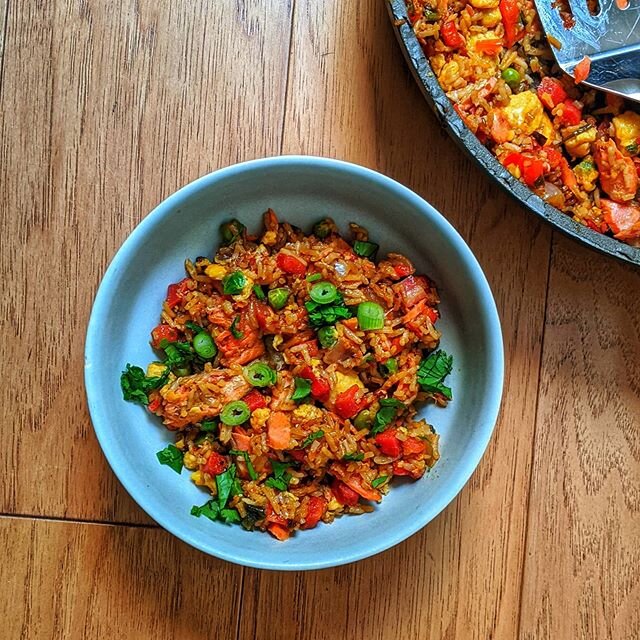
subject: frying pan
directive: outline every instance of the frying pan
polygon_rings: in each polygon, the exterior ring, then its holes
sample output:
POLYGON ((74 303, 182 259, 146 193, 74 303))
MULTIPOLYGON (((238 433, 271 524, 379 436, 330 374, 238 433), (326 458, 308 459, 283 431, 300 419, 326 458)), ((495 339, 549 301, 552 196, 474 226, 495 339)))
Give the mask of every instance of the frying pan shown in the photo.
POLYGON ((575 221, 568 215, 546 203, 526 186, 510 174, 466 126, 443 91, 414 33, 407 15, 404 0, 385 0, 394 29, 404 55, 425 98, 442 124, 463 151, 485 170, 488 175, 527 209, 569 236, 596 250, 632 264, 640 265, 640 249, 599 233, 575 221))

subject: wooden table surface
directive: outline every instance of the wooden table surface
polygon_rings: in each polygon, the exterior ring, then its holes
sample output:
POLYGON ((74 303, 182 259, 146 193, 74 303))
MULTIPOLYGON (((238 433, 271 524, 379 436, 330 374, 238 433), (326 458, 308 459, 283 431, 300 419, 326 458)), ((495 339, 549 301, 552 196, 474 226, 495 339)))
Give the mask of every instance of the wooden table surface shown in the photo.
POLYGON ((39 638, 440 639, 640 639, 640 271, 597 254, 555 233, 501 192, 465 158, 441 130, 405 66, 381 0, 206 0, 172 3, 153 0, 0 0, 1 181, 2 343, 0 575, 3 638, 39 638), (503 323, 507 365, 504 401, 496 431, 485 457, 463 492, 438 518, 406 542, 374 558, 332 570, 291 574, 244 569, 203 555, 158 528, 128 497, 106 463, 89 422, 83 387, 83 342, 93 295, 110 258, 138 222, 162 199, 197 176, 234 162, 283 153, 317 154, 349 160, 384 172, 423 195, 449 218, 474 250, 490 281, 503 323))

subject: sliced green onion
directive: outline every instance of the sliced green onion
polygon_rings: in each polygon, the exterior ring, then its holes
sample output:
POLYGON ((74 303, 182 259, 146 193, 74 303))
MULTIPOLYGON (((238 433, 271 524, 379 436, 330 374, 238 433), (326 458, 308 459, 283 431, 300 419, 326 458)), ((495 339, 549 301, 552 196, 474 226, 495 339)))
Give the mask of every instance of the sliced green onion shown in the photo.
POLYGON ((237 295, 242 292, 247 283, 246 278, 242 271, 237 270, 224 277, 222 281, 223 285, 223 293, 226 295, 237 295))
POLYGON ((240 339, 244 338, 244 333, 240 330, 237 327, 238 324, 240 319, 238 315, 233 320, 231 325, 230 326, 230 331, 235 339, 240 339))
POLYGON ((384 309, 377 303, 368 301, 359 304, 357 310, 357 317, 359 328, 365 331, 370 330, 377 330, 383 328, 384 324, 384 309))
POLYGON ((353 422, 354 426, 359 430, 370 429, 374 422, 375 416, 375 412, 369 409, 364 409, 358 413, 353 422))
POLYGON ((217 348, 211 336, 206 332, 199 332, 193 339, 193 348, 197 354, 197 355, 206 360, 212 359, 217 354, 217 348))
POLYGON ((214 432, 217 426, 217 422, 214 420, 209 420, 201 422, 200 431, 203 432, 214 432))
POLYGON ((259 387, 265 387, 274 384, 277 380, 277 373, 266 364, 262 362, 255 362, 243 368, 243 376, 252 386, 259 387))
POLYGON ((364 458, 364 454, 361 452, 355 452, 357 453, 352 453, 344 455, 342 459, 344 461, 362 461, 364 458))
POLYGON ((233 219, 228 222, 224 223, 220 226, 220 233, 224 244, 230 244, 238 240, 244 231, 245 231, 246 227, 236 219, 233 219))
POLYGON ((375 243, 363 241, 354 241, 353 249, 356 254, 361 257, 373 259, 373 258, 378 250, 379 245, 375 243))
POLYGON ((247 467, 247 470, 251 480, 258 480, 258 475, 255 470, 251 461, 249 455, 247 451, 235 450, 233 449, 229 451, 230 455, 242 456, 244 460, 247 467))
POLYGON ((316 284, 311 288, 309 294, 312 300, 320 304, 329 304, 338 298, 338 292, 336 287, 332 283, 325 281, 316 284))
POLYGON ((314 235, 320 239, 325 239, 336 229, 335 224, 331 218, 324 218, 314 225, 313 230, 314 235))
POLYGON ((430 22, 434 22, 440 20, 440 13, 430 10, 425 10, 423 14, 423 19, 426 21, 430 22))
POLYGON ((285 288, 277 288, 268 291, 268 301, 272 308, 276 310, 282 309, 286 304, 289 297, 290 293, 289 289, 285 288))
POLYGON ((394 357, 388 359, 383 363, 379 366, 381 372, 383 376, 387 377, 394 374, 398 371, 398 366, 396 358, 392 358, 394 357))
POLYGON ((320 343, 323 348, 331 348, 336 344, 337 340, 337 332, 334 326, 328 326, 318 329, 318 339, 320 343))
POLYGON ((178 367, 173 370, 174 374, 178 377, 184 377, 190 375, 191 371, 191 369, 189 365, 185 365, 185 366, 178 367))
POLYGON ((324 435, 324 430, 319 430, 312 433, 305 438, 301 444, 302 449, 308 446, 314 441, 323 437, 324 435))
POLYGON ((254 293, 259 300, 264 301, 266 298, 265 294, 261 285, 253 285, 252 289, 254 293))
POLYGON ((312 283, 322 279, 322 274, 318 273, 308 275, 305 279, 308 282, 312 283))
POLYGON ((229 403, 225 406, 220 414, 220 418, 223 423, 230 426, 235 426, 244 423, 250 416, 250 411, 248 405, 242 401, 234 401, 229 403))
POLYGON ((376 488, 386 482, 388 478, 388 476, 384 475, 380 476, 372 481, 371 484, 372 488, 376 488))

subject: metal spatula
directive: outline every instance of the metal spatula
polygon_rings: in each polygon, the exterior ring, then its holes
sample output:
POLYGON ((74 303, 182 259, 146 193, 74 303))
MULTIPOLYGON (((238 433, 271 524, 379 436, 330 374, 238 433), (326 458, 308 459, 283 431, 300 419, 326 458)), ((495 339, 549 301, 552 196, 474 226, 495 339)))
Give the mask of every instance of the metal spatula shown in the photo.
POLYGON ((592 16, 585 0, 568 0, 574 22, 573 26, 566 27, 558 9, 556 0, 535 0, 540 19, 550 41, 552 50, 560 67, 567 73, 572 75, 577 64, 586 56, 591 60, 590 72, 584 84, 640 102, 640 0, 600 0, 599 11, 592 16))

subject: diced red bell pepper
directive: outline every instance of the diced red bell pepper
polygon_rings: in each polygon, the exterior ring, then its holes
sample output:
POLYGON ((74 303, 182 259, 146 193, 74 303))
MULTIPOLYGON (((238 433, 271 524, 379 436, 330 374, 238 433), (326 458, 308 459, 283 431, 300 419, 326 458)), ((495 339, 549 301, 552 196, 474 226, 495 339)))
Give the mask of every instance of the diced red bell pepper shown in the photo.
POLYGON ((435 324, 439 317, 437 310, 427 306, 425 309, 425 313, 430 320, 432 324, 435 324))
POLYGON ((360 400, 356 399, 356 396, 360 390, 360 388, 356 383, 348 389, 337 396, 334 405, 335 412, 343 419, 350 419, 356 416, 364 407, 366 403, 362 399, 360 400))
POLYGON ((273 509, 271 503, 267 501, 267 503, 265 511, 266 521, 270 523, 273 523, 278 525, 287 526, 287 520, 283 517, 277 514, 273 509))
POLYGON ((321 402, 325 402, 329 399, 330 393, 330 385, 327 381, 322 379, 317 378, 312 381, 311 388, 311 395, 315 398, 321 402))
POLYGON ((396 275, 400 278, 406 277, 413 273, 413 269, 409 265, 403 264, 397 264, 393 267, 396 275))
POLYGON ((417 438, 413 437, 409 437, 402 442, 402 450, 404 456, 417 455, 423 453, 426 449, 426 444, 421 440, 417 438))
POLYGON ((502 160, 502 164, 506 167, 511 166, 516 166, 522 171, 523 169, 524 157, 521 153, 517 152, 511 152, 502 160))
POLYGON ((562 102, 568 97, 566 92, 558 80, 551 77, 545 76, 542 80, 537 90, 537 94, 542 103, 550 110, 552 109, 562 102))
POLYGON ((582 60, 576 64, 573 70, 574 80, 576 84, 580 83, 587 79, 590 73, 591 64, 591 60, 585 55, 582 60))
POLYGON ((171 308, 172 308, 179 304, 189 290, 188 283, 190 282, 190 278, 185 278, 177 283, 171 284, 168 286, 167 291, 166 301, 171 308))
POLYGON ((307 269, 306 265, 301 261, 289 254, 279 253, 276 259, 277 266, 285 272, 290 274, 299 275, 304 275, 307 269))
POLYGON ((225 470, 227 466, 227 462, 225 458, 221 455, 214 451, 213 451, 207 459, 204 466, 203 465, 202 471, 211 475, 211 476, 215 476, 220 474, 225 470))
POLYGON ((177 342, 179 335, 176 329, 165 324, 160 324, 151 331, 151 344, 155 349, 160 348, 160 344, 163 340, 167 340, 169 342, 177 342))
POLYGON ((243 401, 246 403, 250 411, 252 412, 259 408, 263 408, 267 406, 267 402, 265 397, 261 393, 255 389, 252 389, 247 395, 243 397, 243 401))
POLYGON ((520 20, 520 8, 517 0, 500 0, 499 7, 504 27, 505 37, 505 43, 508 48, 512 47, 516 42, 522 38, 525 30, 517 28, 520 20))
POLYGON ((442 40, 446 46, 454 48, 464 48, 465 42, 458 30, 453 20, 447 20, 442 25, 440 29, 440 35, 442 40))
POLYGON ((401 453, 401 444, 399 439, 397 438, 395 429, 387 429, 387 430, 375 436, 375 440, 376 444, 385 455, 395 458, 399 457, 401 453))
POLYGON ((358 493, 336 478, 331 482, 331 489, 336 499, 341 505, 354 506, 359 503, 359 497, 358 493))
POLYGON ((310 496, 307 505, 307 512, 305 518, 305 523, 300 527, 303 529, 309 529, 315 527, 323 516, 326 506, 326 502, 322 498, 315 496, 310 496))
POLYGON ((159 394, 154 397, 154 399, 150 401, 147 407, 150 412, 155 413, 159 408, 161 404, 161 397, 159 394))
POLYGON ((582 119, 582 110, 571 100, 568 99, 564 101, 562 114, 558 118, 561 124, 570 126, 579 124, 582 119))
POLYGON ((537 185, 544 174, 544 166, 543 162, 537 159, 529 158, 525 158, 523 164, 522 174, 525 182, 529 187, 533 187, 537 185))
POLYGON ((400 461, 395 461, 392 466, 393 474, 395 476, 410 476, 412 473, 401 465, 400 461))
POLYGON ((331 388, 328 382, 322 378, 319 377, 315 374, 310 366, 305 366, 300 373, 301 377, 311 381, 311 389, 310 391, 312 396, 322 402, 326 402, 329 398, 331 388))

